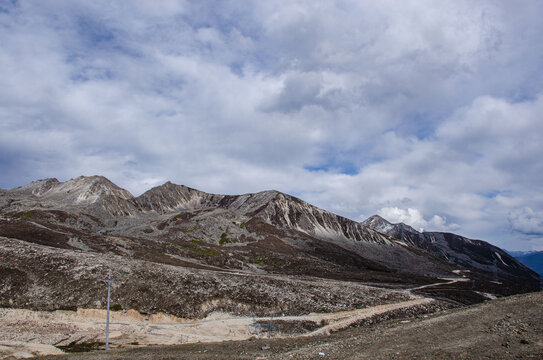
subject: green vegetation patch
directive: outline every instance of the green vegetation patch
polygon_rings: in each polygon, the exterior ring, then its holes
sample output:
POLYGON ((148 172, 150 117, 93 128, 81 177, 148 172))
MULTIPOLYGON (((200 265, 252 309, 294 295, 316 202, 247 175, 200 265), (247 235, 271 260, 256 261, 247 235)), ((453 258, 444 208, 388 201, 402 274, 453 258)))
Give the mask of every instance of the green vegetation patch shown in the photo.
POLYGON ((226 244, 229 243, 235 243, 236 241, 235 239, 229 238, 226 232, 223 232, 221 235, 219 242, 219 243, 221 246, 226 244))
POLYGON ((113 311, 119 311, 123 310, 123 309, 122 305, 118 304, 113 304, 115 305, 110 306, 110 310, 113 311))
POLYGON ((250 263, 257 264, 263 266, 270 266, 280 268, 286 267, 284 266, 287 265, 285 260, 277 258, 265 256, 266 255, 260 255, 250 259, 249 260, 250 263))
POLYGON ((20 217, 19 215, 19 220, 25 220, 29 218, 34 212, 35 211, 31 210, 30 211, 23 213, 20 217))
POLYGON ((255 264, 261 265, 265 265, 266 263, 266 256, 259 256, 249 259, 249 262, 255 264))
POLYGON ((187 250, 200 255, 204 255, 212 257, 214 257, 220 255, 216 252, 210 249, 197 247, 190 247, 192 248, 187 248, 187 250))
POLYGON ((187 249, 177 244, 169 242, 166 243, 166 244, 171 247, 177 248, 180 249, 185 249, 185 250, 187 249))

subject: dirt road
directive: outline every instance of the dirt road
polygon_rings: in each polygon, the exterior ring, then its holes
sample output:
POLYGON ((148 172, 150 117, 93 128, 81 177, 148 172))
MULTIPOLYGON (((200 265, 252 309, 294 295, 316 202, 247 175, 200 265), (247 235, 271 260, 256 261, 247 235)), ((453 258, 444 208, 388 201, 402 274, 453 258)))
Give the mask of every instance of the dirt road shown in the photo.
POLYGON ((113 350, 42 358, 49 360, 71 359, 76 360, 142 360, 191 359, 205 360, 212 359, 358 359, 388 360, 410 359, 463 359, 467 360, 492 359, 543 359, 543 292, 539 292, 494 300, 486 303, 419 318, 408 322, 394 320, 367 327, 353 328, 332 335, 276 339, 259 339, 252 341, 189 344, 164 347, 149 347, 138 349, 113 350))
POLYGON ((471 280, 468 278, 443 278, 441 279, 446 281, 442 282, 424 285, 408 289, 409 291, 418 290, 426 288, 438 286, 443 285, 448 285, 453 284, 457 282, 468 282, 471 280))
MULTIPOLYGON (((134 311, 121 312, 112 312, 110 327, 110 343, 112 347, 128 347, 136 345, 171 345, 185 343, 210 342, 242 340, 260 336, 268 336, 264 329, 254 325, 272 320, 268 317, 233 317, 227 314, 215 313, 202 320, 189 320, 161 314, 146 317, 134 311)), ((57 346, 67 346, 74 343, 95 343, 102 342, 104 337, 104 328, 105 310, 81 309, 76 312, 68 311, 42 312, 16 309, 0 309, 0 356, 26 357, 32 355, 60 354, 57 346)), ((412 300, 362 309, 340 312, 278 317, 273 320, 295 322, 310 321, 321 327, 303 335, 312 336, 327 334, 345 328, 362 319, 395 310, 433 302, 433 300, 414 296, 412 300)), ((283 337, 288 335, 276 332, 274 337, 283 337)))

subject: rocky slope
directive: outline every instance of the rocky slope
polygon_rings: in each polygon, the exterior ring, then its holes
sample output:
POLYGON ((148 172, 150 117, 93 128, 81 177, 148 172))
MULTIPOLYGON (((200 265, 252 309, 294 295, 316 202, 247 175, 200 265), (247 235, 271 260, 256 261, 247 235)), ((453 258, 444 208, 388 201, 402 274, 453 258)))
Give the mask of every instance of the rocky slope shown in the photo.
POLYGON ((143 211, 152 211, 162 214, 179 211, 196 210, 214 208, 226 209, 249 218, 256 216, 275 226, 301 231, 315 237, 330 239, 339 239, 362 240, 381 243, 391 243, 388 239, 355 222, 313 206, 295 197, 275 191, 265 191, 253 194, 239 195, 235 196, 210 194, 180 185, 176 185, 168 182, 163 185, 151 189, 134 200, 143 211))
POLYGON ((123 216, 133 215, 138 211, 134 203, 134 196, 126 190, 119 187, 104 177, 100 176, 93 176, 89 177, 81 176, 65 182, 60 182, 54 178, 35 181, 25 186, 7 191, 0 203, 1 208, 22 210, 36 208, 68 209, 75 211, 84 208, 87 212, 94 213, 100 217, 123 216))
POLYGON ((402 223, 392 224, 378 215, 374 215, 366 220, 362 224, 410 245, 416 246, 429 252, 458 267, 476 272, 473 276, 484 276, 496 282, 507 281, 515 281, 515 279, 530 278, 536 281, 537 275, 503 250, 484 241, 469 239, 456 234, 440 232, 419 232, 407 225, 402 223))
POLYGON ((543 292, 530 294, 513 296, 462 309, 449 311, 415 319, 407 314, 398 314, 397 318, 374 325, 366 325, 327 336, 299 338, 271 339, 258 339, 251 341, 232 341, 220 343, 204 343, 107 351, 44 357, 39 359, 110 360, 128 359, 133 360, 162 360, 178 358, 186 358, 204 360, 220 358, 225 359, 331 359, 411 360, 417 359, 440 360, 444 359, 459 360, 500 359, 543 359, 543 309, 541 305, 543 298, 543 292))
MULTIPOLYGON (((407 229, 398 233, 369 224, 361 224, 315 207, 295 197, 274 190, 234 196, 211 194, 168 182, 136 197, 99 175, 61 182, 55 179, 40 180, 23 187, 0 192, 0 276, 3 285, 0 289, 0 306, 45 309, 103 306, 103 294, 99 292, 100 279, 109 267, 120 280, 115 290, 116 301, 120 306, 146 312, 162 311, 183 316, 200 317, 215 309, 248 314, 255 312, 280 313, 300 313, 354 308, 385 301, 381 295, 370 296, 352 288, 346 282, 354 281, 387 290, 382 295, 395 297, 393 289, 411 288, 437 282, 438 277, 457 276, 459 270, 478 270, 465 275, 477 280, 471 288, 458 284, 450 286, 449 293, 434 293, 437 298, 450 298, 453 303, 468 303, 485 299, 479 292, 506 294, 535 290, 539 287, 537 275, 489 244, 446 234, 433 234, 430 238, 407 229), (493 256, 501 256, 500 285, 492 283, 493 256), (317 284, 325 279, 338 281, 337 290, 299 283, 302 278, 317 284)), ((364 290, 377 295, 377 290, 364 290)))

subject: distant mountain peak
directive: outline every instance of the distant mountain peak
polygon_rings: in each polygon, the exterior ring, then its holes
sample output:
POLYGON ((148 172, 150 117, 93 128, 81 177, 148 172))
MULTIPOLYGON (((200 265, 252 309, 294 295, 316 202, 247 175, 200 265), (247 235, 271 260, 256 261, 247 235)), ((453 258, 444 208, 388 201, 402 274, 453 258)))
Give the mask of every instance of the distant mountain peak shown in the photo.
POLYGON ((362 223, 362 224, 396 239, 407 244, 413 245, 429 252, 456 266, 463 266, 467 268, 475 269, 488 272, 491 266, 501 266, 501 270, 511 273, 520 273, 526 270, 508 254, 502 250, 484 241, 468 239, 462 236, 450 233, 434 232, 419 232, 410 226, 403 223, 392 223, 377 215, 373 215, 362 223), (499 260, 496 264, 495 260, 499 260))
POLYGON ((83 202, 92 203, 105 196, 113 196, 127 200, 134 198, 134 196, 128 191, 118 186, 105 177, 97 175, 92 176, 80 176, 60 184, 54 190, 60 193, 65 193, 78 194, 74 201, 79 202, 83 202))
POLYGON ((105 177, 101 175, 93 175, 89 176, 83 175, 81 175, 76 178, 70 180, 83 180, 102 181, 111 182, 110 180, 105 177))
POLYGON ((126 200, 133 199, 133 195, 128 191, 119 187, 108 179, 102 176, 94 175, 96 176, 80 176, 61 183, 57 178, 50 178, 34 181, 27 185, 22 187, 10 190, 17 193, 29 193, 40 198, 52 200, 67 201, 74 204, 83 203, 93 203, 107 196, 112 196, 126 200))
POLYGON ((57 178, 45 178, 47 179, 42 179, 34 181, 27 185, 19 188, 13 189, 12 190, 24 192, 29 192, 36 196, 40 196, 46 193, 60 183, 57 178))
POLYGON ((136 198, 136 200, 140 207, 145 211, 155 211, 158 213, 164 213, 184 209, 195 208, 202 204, 204 199, 213 196, 213 195, 182 185, 175 184, 169 181, 165 183, 152 188, 136 198))
POLYGON ((363 224, 366 223, 375 223, 375 224, 379 223, 388 224, 393 224, 377 214, 374 214, 362 222, 363 224))
POLYGON ((392 223, 380 216, 376 214, 371 216, 367 219, 362 222, 361 224, 368 227, 380 232, 390 235, 396 235, 393 233, 400 231, 404 231, 409 232, 415 234, 419 234, 420 232, 416 230, 412 227, 404 223, 392 223))

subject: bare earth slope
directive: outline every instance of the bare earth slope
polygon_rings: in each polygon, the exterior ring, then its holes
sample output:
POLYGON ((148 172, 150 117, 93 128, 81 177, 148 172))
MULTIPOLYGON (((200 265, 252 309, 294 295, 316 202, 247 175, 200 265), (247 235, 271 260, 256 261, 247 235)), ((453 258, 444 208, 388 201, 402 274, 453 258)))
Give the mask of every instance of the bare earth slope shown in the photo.
POLYGON ((83 354, 73 354, 57 357, 43 357, 43 359, 72 359, 76 360, 91 359, 101 360, 114 359, 146 360, 157 359, 308 359, 474 359, 543 359, 543 292, 529 294, 519 295, 500 299, 419 319, 386 321, 377 325, 354 328, 327 336, 290 339, 264 339, 251 341, 197 344, 163 347, 153 347, 129 350, 113 350, 109 352, 95 352, 83 354))

